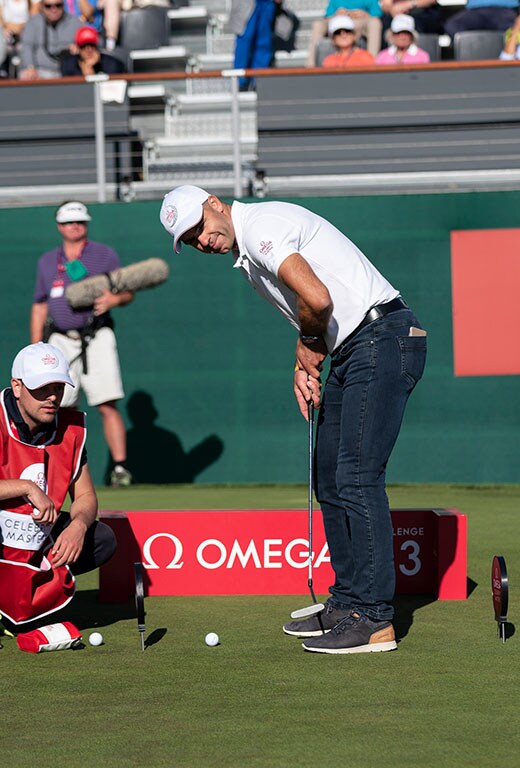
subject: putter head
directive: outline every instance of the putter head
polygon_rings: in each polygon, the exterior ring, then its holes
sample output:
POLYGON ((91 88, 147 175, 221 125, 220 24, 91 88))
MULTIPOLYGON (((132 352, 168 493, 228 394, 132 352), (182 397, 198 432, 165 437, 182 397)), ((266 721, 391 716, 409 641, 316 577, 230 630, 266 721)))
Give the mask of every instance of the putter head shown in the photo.
POLYGON ((325 605, 321 603, 316 603, 301 609, 296 610, 291 613, 291 618, 296 619, 309 617, 317 614, 321 612, 325 609, 325 605))

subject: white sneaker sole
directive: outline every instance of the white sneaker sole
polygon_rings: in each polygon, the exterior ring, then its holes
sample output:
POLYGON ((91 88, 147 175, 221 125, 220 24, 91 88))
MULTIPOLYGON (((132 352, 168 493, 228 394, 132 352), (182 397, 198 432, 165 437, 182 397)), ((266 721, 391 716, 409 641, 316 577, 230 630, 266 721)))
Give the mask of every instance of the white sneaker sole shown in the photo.
POLYGON ((395 650, 397 649, 397 644, 394 640, 389 642, 369 644, 361 646, 346 648, 337 648, 337 649, 313 647, 308 647, 302 642, 302 647, 307 651, 332 654, 351 654, 360 653, 383 652, 395 650))
POLYGON ((330 632, 330 629, 325 629, 323 633, 321 630, 309 631, 297 631, 287 630, 284 625, 282 628, 284 633, 291 636, 300 637, 317 637, 330 632))

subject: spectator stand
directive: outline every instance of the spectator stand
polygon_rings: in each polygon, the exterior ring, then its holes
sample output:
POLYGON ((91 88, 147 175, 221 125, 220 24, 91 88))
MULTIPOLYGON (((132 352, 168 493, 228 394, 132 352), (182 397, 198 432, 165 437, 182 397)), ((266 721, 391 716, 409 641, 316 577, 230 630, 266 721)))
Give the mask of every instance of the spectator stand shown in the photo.
MULTIPOLYGON (((301 22, 296 39, 298 46, 289 68, 283 68, 279 62, 292 55, 278 51, 275 68, 286 83, 283 103, 286 116, 294 114, 300 130, 295 145, 279 151, 285 163, 290 163, 291 153, 305 135, 304 159, 308 173, 295 172, 268 158, 267 144, 284 133, 265 126, 266 86, 277 73, 273 69, 257 73, 262 101, 258 106, 257 93, 238 94, 236 100, 239 119, 234 129, 231 91, 234 38, 226 29, 229 7, 225 0, 193 0, 192 4, 176 7, 135 9, 126 13, 122 22, 120 56, 128 48, 134 73, 129 75, 125 106, 127 123, 125 131, 130 141, 120 145, 122 150, 110 145, 107 157, 109 196, 120 196, 120 173, 112 170, 113 156, 124 162, 133 195, 141 197, 154 196, 174 184, 196 179, 200 183, 217 184, 220 194, 231 193, 237 188, 260 195, 285 189, 293 183, 302 193, 325 190, 343 189, 355 177, 363 190, 379 188, 375 178, 382 178, 383 189, 390 176, 385 172, 387 158, 374 154, 361 172, 320 165, 328 142, 323 143, 315 127, 313 114, 331 87, 332 79, 318 85, 315 77, 318 72, 294 66, 307 52, 307 35, 312 21, 324 13, 317 0, 291 0, 289 7, 297 13, 301 22), (294 96, 300 87, 301 76, 311 74, 305 109, 310 105, 310 122, 294 111, 294 96), (257 108, 260 114, 260 144, 258 140, 257 108), (174 49, 176 55, 162 56, 166 49, 174 49)), ((400 128, 375 120, 363 129, 371 153, 377 144, 375 137, 381 128, 381 137, 403 162, 403 171, 392 175, 397 186, 409 183, 410 156, 403 156, 404 149, 393 145, 400 128)), ((366 110, 364 101, 372 102, 380 110, 389 94, 358 91, 358 81, 345 72, 340 86, 354 101, 349 102, 347 109, 366 110)), ((472 160, 463 153, 464 161, 458 172, 468 172, 468 178, 477 179, 479 173, 497 172, 496 183, 503 183, 505 170, 500 161, 494 170, 490 160, 487 169, 471 167, 472 160)), ((438 36, 421 36, 419 44, 429 51, 433 61, 444 58, 447 50, 438 36)), ((394 98, 408 109, 408 76, 403 70, 394 98)), ((414 73, 426 87, 425 93, 413 93, 419 110, 432 82, 417 68, 414 73)), ((328 110, 322 106, 320 128, 338 140, 338 127, 327 126, 328 110)), ((13 175, 3 174, 0 162, 0 178, 3 184, 14 186, 13 175)), ((443 123, 442 110, 432 110, 430 120, 443 123)), ((455 146, 468 126, 461 124, 454 136, 455 146)), ((404 125, 403 141, 416 126, 404 125)), ((2 138, 11 131, 13 123, 7 119, 2 138)), ((514 68, 503 72, 504 85, 514 68)), ((431 145, 438 146, 438 126, 431 145)), ((350 140, 355 134, 346 117, 350 140)), ((89 183, 95 199, 96 186, 91 178, 89 183)), ((43 188, 30 193, 36 198, 43 193, 43 188)), ((456 10, 458 0, 450 0, 450 7, 456 10)), ((429 78, 434 78, 435 65, 431 65, 429 78)), ((451 75, 445 73, 446 82, 451 82, 451 75)), ((461 102, 467 96, 460 90, 461 102)), ((23 174, 14 181, 19 184, 23 174)), ((512 134, 505 141, 509 145, 512 134)))

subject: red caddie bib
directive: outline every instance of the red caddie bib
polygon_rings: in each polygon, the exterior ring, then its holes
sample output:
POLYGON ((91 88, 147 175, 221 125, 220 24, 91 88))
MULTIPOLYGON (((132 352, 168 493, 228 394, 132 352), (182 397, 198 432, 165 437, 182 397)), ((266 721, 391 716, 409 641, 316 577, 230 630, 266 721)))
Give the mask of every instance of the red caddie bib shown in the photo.
MULTIPOLYGON (((51 533, 52 525, 38 523, 32 516, 34 508, 25 497, 0 501, 0 612, 16 625, 41 618, 63 607, 73 598, 76 580, 66 565, 53 570, 51 550, 54 542, 51 533)), ((4 392, 0 392, 0 479, 31 479, 51 498, 58 513, 66 498, 69 487, 80 471, 82 453, 86 438, 85 414, 76 411, 62 410, 58 412, 55 431, 46 443, 38 446, 28 445, 19 440, 15 427, 10 422, 4 403, 4 392)))

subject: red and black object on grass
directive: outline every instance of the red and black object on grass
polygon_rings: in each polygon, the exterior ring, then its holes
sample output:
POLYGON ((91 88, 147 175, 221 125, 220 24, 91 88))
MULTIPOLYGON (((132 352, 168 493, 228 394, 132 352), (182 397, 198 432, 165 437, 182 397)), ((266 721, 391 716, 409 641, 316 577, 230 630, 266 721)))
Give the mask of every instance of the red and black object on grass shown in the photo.
POLYGON ((323 611, 325 607, 322 603, 318 603, 315 594, 313 586, 313 522, 312 518, 313 512, 314 458, 314 406, 311 399, 308 403, 308 508, 308 543, 309 547, 308 552, 308 586, 313 603, 309 606, 296 610, 291 613, 291 618, 296 619, 317 615, 321 626, 319 614, 323 611))
POLYGON ((144 651, 145 647, 144 635, 145 631, 145 618, 144 595, 143 570, 143 566, 141 562, 134 563, 135 581, 135 599, 137 619, 138 629, 140 636, 141 650, 144 651))
POLYGON ((504 644, 506 640, 506 631, 509 589, 507 570, 505 560, 503 556, 494 556, 492 563, 492 593, 495 618, 498 624, 498 635, 504 644))

